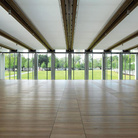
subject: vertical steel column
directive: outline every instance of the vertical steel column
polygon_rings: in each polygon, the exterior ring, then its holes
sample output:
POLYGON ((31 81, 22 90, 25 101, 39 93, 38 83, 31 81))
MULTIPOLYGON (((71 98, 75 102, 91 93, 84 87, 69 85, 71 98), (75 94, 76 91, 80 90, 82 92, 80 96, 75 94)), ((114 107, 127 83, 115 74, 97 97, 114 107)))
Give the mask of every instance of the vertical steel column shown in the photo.
POLYGON ((93 76, 93 53, 92 56, 92 81, 94 77, 93 76))
POLYGON ((36 53, 34 53, 34 80, 37 80, 38 78, 38 54, 36 53))
POLYGON ((111 81, 112 79, 112 52, 111 54, 111 81))
POLYGON ((17 56, 17 79, 20 80, 21 78, 21 73, 22 69, 21 64, 22 64, 21 53, 18 53, 17 56))
POLYGON ((118 75, 119 80, 123 80, 123 56, 120 52, 119 56, 118 69, 118 73, 119 77, 118 75))
POLYGON ((106 56, 104 52, 102 55, 102 80, 103 80, 107 79, 105 78, 106 70, 106 63, 105 59, 106 61, 106 56))
POLYGON ((4 53, 1 53, 0 56, 0 79, 5 79, 5 57, 4 53))
POLYGON ((71 70, 72 66, 72 54, 70 52, 68 55, 68 80, 71 80, 72 78, 72 68, 71 70))
POLYGON ((136 54, 135 57, 135 80, 138 80, 138 54, 136 54))
POLYGON ((88 80, 89 78, 89 55, 86 51, 85 56, 85 80, 88 80))
POLYGON ((54 80, 55 80, 55 55, 54 51, 51 55, 51 79, 54 80))

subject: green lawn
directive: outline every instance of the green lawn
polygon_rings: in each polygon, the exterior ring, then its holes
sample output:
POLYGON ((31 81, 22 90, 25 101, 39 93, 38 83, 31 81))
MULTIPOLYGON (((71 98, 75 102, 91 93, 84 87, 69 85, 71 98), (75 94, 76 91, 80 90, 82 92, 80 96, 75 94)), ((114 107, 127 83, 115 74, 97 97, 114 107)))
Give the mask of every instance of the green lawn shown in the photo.
MULTIPOLYGON (((73 80, 73 76, 74 76, 74 80, 84 80, 85 76, 84 78, 85 73, 84 70, 76 70, 72 71, 72 78, 73 80), (73 74, 74 71, 74 75, 73 74)), ((51 80, 51 71, 38 71, 38 79, 41 80, 47 80, 45 79, 51 80)), ((68 79, 68 71, 55 71, 55 79, 58 80, 65 80, 65 78, 68 79)), ((93 80, 101 80, 102 78, 102 74, 101 70, 93 70, 93 80)), ((112 72, 112 80, 118 80, 118 73, 114 72, 112 72)), ((110 74, 111 76, 111 71, 107 70, 109 71, 106 71, 106 76, 107 80, 110 80, 111 79, 110 74)), ((23 81, 24 79, 28 79, 28 73, 26 72, 22 72, 22 77, 23 81)), ((30 72, 29 75, 29 79, 34 79, 34 72, 30 72)), ((9 79, 9 72, 7 71, 5 71, 5 79, 9 79)), ((92 80, 92 70, 89 70, 89 79, 92 80)), ((126 79, 129 79, 129 75, 126 75, 126 79)), ((131 79, 135 79, 135 76, 131 76, 131 79)), ((14 75, 14 72, 11 71, 10 74, 13 75, 14 75)), ((14 76, 11 76, 11 79, 14 79, 14 76)), ((124 80, 125 79, 125 75, 123 75, 124 80)), ((17 79, 17 76, 15 76, 15 79, 17 79)), ((17 74, 16 71, 15 74, 17 74)))

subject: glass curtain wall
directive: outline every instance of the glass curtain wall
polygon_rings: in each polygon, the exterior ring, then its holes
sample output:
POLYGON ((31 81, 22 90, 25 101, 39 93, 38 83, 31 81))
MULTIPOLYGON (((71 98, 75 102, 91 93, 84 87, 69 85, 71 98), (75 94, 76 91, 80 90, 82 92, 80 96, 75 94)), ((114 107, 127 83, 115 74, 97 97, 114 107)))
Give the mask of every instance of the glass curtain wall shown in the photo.
POLYGON ((8 80, 13 79, 15 79, 13 80, 17 79, 17 53, 9 53, 5 54, 5 79, 10 79, 8 80))
POLYGON ((25 79, 26 81, 26 79, 30 80, 34 79, 34 54, 32 53, 23 53, 22 55, 21 53, 22 62, 22 66, 21 64, 22 68, 21 75, 21 79, 24 80, 25 79))
POLYGON ((118 80, 118 55, 116 54, 106 54, 106 80, 118 80))
POLYGON ((51 80, 51 54, 45 53, 47 54, 38 54, 38 79, 41 80, 51 80))
POLYGON ((123 80, 135 80, 135 55, 133 54, 123 54, 123 80))
POLYGON ((72 80, 84 80, 85 76, 84 77, 85 73, 85 63, 84 62, 85 58, 85 54, 72 54, 72 80))
POLYGON ((89 54, 89 80, 101 80, 102 78, 102 69, 101 71, 102 67, 102 54, 89 54))
POLYGON ((105 54, 105 58, 106 56, 105 61, 106 59, 105 64, 106 64, 105 67, 106 71, 105 69, 106 76, 106 80, 112 80, 112 54, 105 54))
POLYGON ((55 54, 55 79, 58 80, 68 80, 68 54, 55 54))

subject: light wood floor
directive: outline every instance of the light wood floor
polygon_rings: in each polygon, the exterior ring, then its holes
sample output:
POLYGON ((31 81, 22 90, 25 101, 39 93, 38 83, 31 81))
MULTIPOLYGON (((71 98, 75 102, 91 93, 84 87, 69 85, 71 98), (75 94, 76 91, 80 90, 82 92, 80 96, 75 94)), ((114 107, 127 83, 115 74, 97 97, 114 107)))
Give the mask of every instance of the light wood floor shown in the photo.
POLYGON ((36 81, 26 80, 22 81, 6 80, 1 80, 0 83, 0 138, 23 138, 21 137, 30 138, 72 138, 134 138, 138 138, 138 81, 131 80, 117 81, 82 81, 78 80, 74 81, 36 81))

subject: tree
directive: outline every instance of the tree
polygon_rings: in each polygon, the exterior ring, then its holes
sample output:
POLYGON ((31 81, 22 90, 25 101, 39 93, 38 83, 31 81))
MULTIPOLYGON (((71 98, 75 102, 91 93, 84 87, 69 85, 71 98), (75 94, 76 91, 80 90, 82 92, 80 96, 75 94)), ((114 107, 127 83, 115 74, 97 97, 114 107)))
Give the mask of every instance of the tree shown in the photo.
POLYGON ((42 69, 46 68, 46 65, 44 61, 41 65, 41 68, 44 68, 42 69))
POLYGON ((22 56, 22 70, 23 72, 23 68, 25 67, 25 64, 27 60, 26 58, 22 56))
POLYGON ((17 56, 13 54, 5 54, 5 68, 8 68, 13 70, 13 72, 16 67, 17 69, 17 56))
POLYGON ((39 54, 38 61, 41 67, 41 65, 44 61, 45 63, 47 68, 49 61, 49 59, 47 55, 40 55, 39 54))

